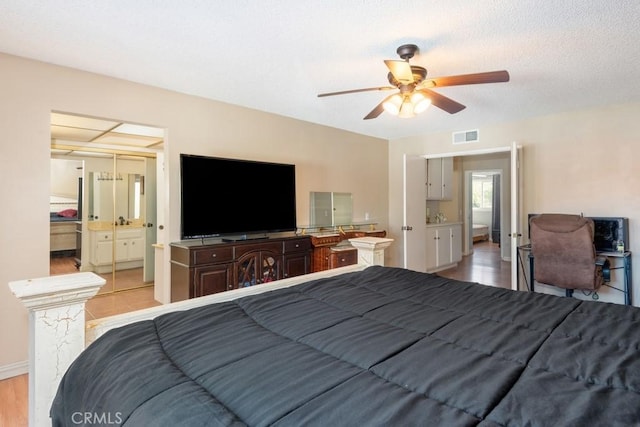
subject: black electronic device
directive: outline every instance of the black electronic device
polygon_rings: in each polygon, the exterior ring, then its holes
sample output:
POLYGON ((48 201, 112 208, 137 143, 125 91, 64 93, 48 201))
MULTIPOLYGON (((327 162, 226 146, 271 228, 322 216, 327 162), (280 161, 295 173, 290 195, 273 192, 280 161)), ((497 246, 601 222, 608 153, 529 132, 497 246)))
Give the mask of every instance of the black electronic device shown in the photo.
POLYGON ((629 249, 629 231, 628 218, 620 217, 590 217, 594 222, 594 244, 596 251, 603 251, 605 252, 618 251, 622 248, 629 249))
MULTIPOLYGON (((587 217, 594 221, 594 242, 595 250, 601 252, 617 252, 622 246, 626 251, 629 247, 629 231, 628 218, 624 217, 587 217)), ((540 214, 532 213, 528 213, 528 236, 530 239, 530 225, 531 219, 540 214)))
POLYGON ((227 236, 240 236, 236 238, 251 238, 258 234, 288 231, 294 231, 297 227, 296 212, 295 165, 223 158, 186 154, 181 154, 181 239, 188 239, 227 236))

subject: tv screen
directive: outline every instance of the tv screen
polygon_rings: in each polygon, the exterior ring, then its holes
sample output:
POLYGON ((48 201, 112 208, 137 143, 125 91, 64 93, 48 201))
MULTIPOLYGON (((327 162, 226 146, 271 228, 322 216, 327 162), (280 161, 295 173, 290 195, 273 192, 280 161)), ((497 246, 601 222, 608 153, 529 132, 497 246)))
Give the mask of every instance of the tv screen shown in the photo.
POLYGON ((250 234, 255 234, 296 230, 295 165, 181 154, 181 239, 187 239, 235 235, 245 238, 250 234))

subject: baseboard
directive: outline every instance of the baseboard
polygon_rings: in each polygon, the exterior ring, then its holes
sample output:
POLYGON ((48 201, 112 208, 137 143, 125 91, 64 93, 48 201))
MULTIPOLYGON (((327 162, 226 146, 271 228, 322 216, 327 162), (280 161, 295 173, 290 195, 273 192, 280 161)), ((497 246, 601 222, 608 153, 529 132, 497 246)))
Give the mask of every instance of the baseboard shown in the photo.
POLYGON ((16 362, 11 364, 0 366, 0 380, 2 380, 20 375, 27 374, 28 372, 28 360, 24 360, 26 361, 16 362))

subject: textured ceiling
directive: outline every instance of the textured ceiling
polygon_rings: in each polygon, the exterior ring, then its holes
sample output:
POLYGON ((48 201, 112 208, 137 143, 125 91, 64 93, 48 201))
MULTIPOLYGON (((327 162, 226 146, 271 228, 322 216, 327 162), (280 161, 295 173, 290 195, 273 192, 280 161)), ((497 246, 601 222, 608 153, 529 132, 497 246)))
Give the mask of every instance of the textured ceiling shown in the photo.
POLYGON ((296 0, 249 1, 245 0, 134 0, 87 1, 83 0, 0 0, 0 52, 16 55, 129 80, 378 137, 391 139, 440 131, 455 131, 479 128, 494 123, 602 105, 640 101, 640 0, 562 0, 477 0, 469 1, 447 0, 327 0, 311 2, 296 0), (395 48, 406 43, 416 44, 421 51, 410 62, 426 67, 431 77, 507 69, 512 77, 509 83, 448 87, 436 90, 468 107, 453 116, 433 106, 417 118, 401 119, 384 113, 375 120, 362 120, 389 92, 367 92, 318 99, 318 93, 387 85, 385 59, 398 59, 395 48))

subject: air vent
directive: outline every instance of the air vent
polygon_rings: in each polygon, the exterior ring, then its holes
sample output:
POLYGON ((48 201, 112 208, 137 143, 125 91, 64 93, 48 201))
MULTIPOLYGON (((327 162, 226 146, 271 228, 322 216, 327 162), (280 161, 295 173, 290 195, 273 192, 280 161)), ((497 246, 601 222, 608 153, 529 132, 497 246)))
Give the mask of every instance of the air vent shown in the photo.
POLYGON ((461 144, 479 142, 479 130, 475 130, 464 131, 458 132, 453 132, 453 144, 461 144))

